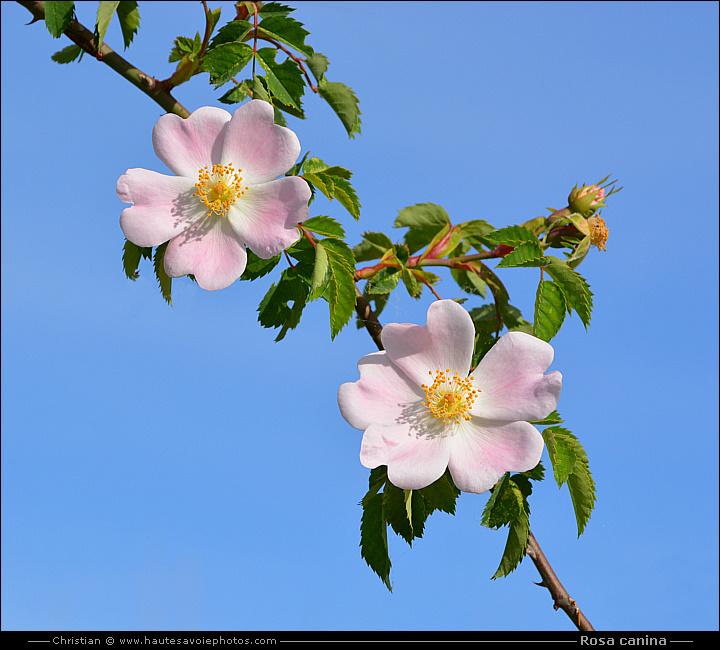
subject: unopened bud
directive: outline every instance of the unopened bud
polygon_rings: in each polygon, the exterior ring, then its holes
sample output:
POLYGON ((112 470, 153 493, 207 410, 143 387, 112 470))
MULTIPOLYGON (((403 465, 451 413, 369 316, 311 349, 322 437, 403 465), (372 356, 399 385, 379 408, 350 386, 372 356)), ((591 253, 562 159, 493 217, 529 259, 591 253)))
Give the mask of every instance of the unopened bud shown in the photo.
POLYGON ((572 211, 587 217, 591 215, 601 208, 606 206, 603 201, 605 194, 605 189, 596 185, 584 186, 574 188, 568 198, 568 205, 572 211))

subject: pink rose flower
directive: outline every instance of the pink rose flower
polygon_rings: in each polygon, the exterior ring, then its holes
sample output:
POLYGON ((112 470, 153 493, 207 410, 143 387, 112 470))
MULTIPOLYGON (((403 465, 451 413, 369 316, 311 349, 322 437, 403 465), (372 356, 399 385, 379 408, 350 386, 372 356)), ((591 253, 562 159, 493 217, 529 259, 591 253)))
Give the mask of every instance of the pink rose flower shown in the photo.
POLYGON ((290 129, 275 125, 273 107, 264 101, 252 100, 237 109, 233 115, 220 108, 202 106, 185 119, 173 114, 162 115, 153 129, 153 145, 157 155, 176 176, 169 176, 140 168, 130 169, 117 181, 117 194, 121 201, 134 204, 123 210, 119 223, 128 240, 139 246, 150 247, 169 242, 164 259, 165 270, 171 278, 193 273, 200 287, 210 290, 224 289, 241 276, 247 264, 246 246, 263 259, 269 259, 298 240, 301 235, 295 226, 309 216, 310 187, 301 177, 280 177, 293 166, 302 150, 297 137, 290 129))
POLYGON ((470 316, 462 306, 452 300, 441 300, 429 305, 426 326, 410 324, 387 324, 381 334, 385 350, 365 356, 359 361, 360 380, 340 386, 338 400, 342 416, 354 427, 364 431, 360 455, 361 463, 370 469, 387 464, 388 478, 397 487, 404 489, 422 489, 441 477, 448 467, 457 488, 467 492, 481 493, 493 487, 506 471, 522 472, 533 469, 540 460, 544 444, 541 433, 527 421, 543 419, 557 407, 563 376, 557 371, 544 374, 554 358, 552 345, 525 333, 513 332, 503 335, 469 376, 474 344, 475 330, 470 316))

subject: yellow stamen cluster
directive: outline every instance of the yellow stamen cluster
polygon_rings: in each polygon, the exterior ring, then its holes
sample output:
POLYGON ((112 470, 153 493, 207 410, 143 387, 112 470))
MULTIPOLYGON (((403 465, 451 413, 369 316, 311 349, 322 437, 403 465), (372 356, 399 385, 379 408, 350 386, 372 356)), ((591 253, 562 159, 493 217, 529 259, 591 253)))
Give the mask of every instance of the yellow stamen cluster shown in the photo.
POLYGON ((243 178, 239 175, 242 169, 235 170, 231 162, 226 165, 216 164, 211 167, 207 166, 198 171, 198 181, 195 185, 197 189, 192 195, 198 197, 209 209, 207 216, 211 216, 213 212, 220 216, 224 216, 228 209, 249 187, 242 185, 243 178))
POLYGON ((587 221, 591 229, 591 243, 596 246, 599 250, 606 251, 605 245, 608 239, 609 231, 603 218, 599 217, 592 217, 587 221))
POLYGON ((462 420, 470 420, 469 411, 478 395, 481 391, 473 386, 473 380, 469 377, 460 377, 457 371, 450 377, 450 369, 443 370, 428 371, 430 375, 435 375, 433 383, 429 386, 422 384, 426 399, 423 403, 434 417, 442 420, 444 424, 454 421, 458 423, 462 420))

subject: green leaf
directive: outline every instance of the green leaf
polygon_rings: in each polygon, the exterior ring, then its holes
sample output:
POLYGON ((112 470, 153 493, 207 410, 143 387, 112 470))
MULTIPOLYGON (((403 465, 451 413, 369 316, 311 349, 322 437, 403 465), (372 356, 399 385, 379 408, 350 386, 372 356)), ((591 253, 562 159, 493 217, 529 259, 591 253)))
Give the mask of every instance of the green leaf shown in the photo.
POLYGON ((100 0, 97 13, 97 18, 94 35, 94 46, 98 51, 103 42, 110 22, 117 9, 119 4, 119 0, 100 0))
POLYGON ((207 52, 203 58, 200 69, 210 73, 210 81, 214 84, 216 88, 224 84, 230 80, 242 70, 251 60, 253 56, 253 51, 251 47, 245 43, 233 42, 228 42, 217 46, 212 50, 207 52))
POLYGON ((261 48, 256 54, 256 58, 265 71, 268 90, 273 96, 278 98, 283 103, 301 112, 301 100, 305 87, 302 73, 296 62, 288 57, 281 65, 274 62, 277 51, 273 48, 261 48))
POLYGON ((312 56, 314 52, 311 46, 305 44, 305 37, 309 35, 308 31, 304 29, 303 24, 290 16, 274 14, 263 18, 259 26, 259 30, 272 38, 293 48, 306 56, 312 56))
POLYGON ((268 3, 264 3, 259 9, 258 13, 261 18, 265 18, 273 16, 286 16, 296 10, 294 8, 275 2, 270 2, 268 3))
POLYGON ((217 33, 212 39, 207 50, 208 53, 217 47, 223 44, 233 42, 242 42, 242 39, 254 28, 249 22, 242 20, 233 20, 219 29, 217 33))
POLYGON ((461 223, 456 226, 462 233, 464 240, 479 252, 485 249, 482 242, 482 238, 494 231, 494 227, 484 220, 479 219, 461 223))
POLYGON ((365 232, 362 236, 362 241, 353 248, 353 252, 356 262, 363 262, 381 258, 387 251, 393 247, 393 243, 388 236, 383 233, 369 232, 365 232))
POLYGON ((394 267, 384 267, 374 276, 368 281, 366 289, 369 294, 384 294, 389 293, 394 290, 397 286, 401 276, 401 269, 394 267))
POLYGON ((566 309, 564 294, 558 285, 553 282, 543 280, 539 283, 536 294, 533 333, 536 337, 548 342, 558 333, 565 319, 566 309))
POLYGON ((514 225, 509 227, 503 228, 482 237, 482 240, 485 245, 492 249, 500 245, 504 245, 516 247, 526 242, 539 242, 533 231, 521 226, 514 225))
POLYGON ((438 232, 450 222, 448 214, 441 206, 431 203, 423 203, 406 207, 399 211, 394 223, 394 227, 410 227, 405 236, 404 241, 411 254, 430 243, 438 232))
POLYGON ((319 159, 314 157, 308 159, 303 166, 303 178, 316 187, 331 201, 335 197, 355 219, 359 219, 361 205, 354 189, 349 182, 353 172, 339 166, 330 166, 319 159))
POLYGON ((321 241, 328 258, 327 279, 327 288, 324 295, 329 303, 331 331, 332 340, 349 321, 355 310, 356 298, 356 290, 354 280, 355 264, 352 252, 345 242, 339 239, 328 238, 321 241))
POLYGON ((517 474, 511 476, 507 472, 493 489, 492 494, 485 507, 481 523, 491 528, 498 528, 504 525, 509 525, 508 538, 499 567, 494 575, 493 579, 507 575, 517 567, 525 555, 529 536, 529 507, 527 499, 532 489, 527 477, 517 474))
POLYGON ((410 546, 415 538, 422 537, 424 526, 424 503, 422 497, 417 491, 399 489, 388 481, 385 485, 383 495, 383 507, 386 520, 396 534, 400 535, 410 546))
POLYGON ((413 273, 413 272, 405 268, 402 271, 402 279, 408 293, 411 297, 415 298, 419 298, 421 294, 423 286, 422 284, 418 284, 418 282, 413 273))
POLYGON ((218 101, 225 104, 241 103, 247 99, 251 92, 252 92, 247 81, 243 81, 242 83, 236 85, 219 98, 218 101))
POLYGON ((139 277, 138 269, 141 258, 151 259, 152 255, 152 247, 140 247, 126 239, 123 249, 123 254, 122 258, 124 271, 128 279, 135 280, 139 277))
POLYGON ((293 329, 297 326, 306 303, 309 291, 308 285, 292 267, 284 270, 277 284, 273 284, 268 292, 261 302, 258 308, 259 315, 258 320, 263 327, 278 327, 282 329, 274 341, 278 342, 283 339, 289 329, 293 329))
POLYGON ((455 515, 456 503, 457 499, 461 492, 455 485, 448 469, 446 472, 437 480, 428 486, 417 491, 422 495, 425 501, 425 511, 428 516, 436 510, 455 515))
POLYGON ((263 259, 258 256, 249 249, 246 249, 247 257, 247 264, 245 270, 240 278, 241 281, 251 281, 264 276, 271 272, 280 261, 281 255, 279 254, 269 259, 263 259))
POLYGON ((568 267, 565 262, 552 256, 548 256, 550 263, 544 268, 557 284, 564 294, 568 313, 574 308, 586 328, 589 326, 593 304, 592 293, 586 280, 576 271, 568 267))
POLYGON ((384 517, 383 510, 384 497, 382 493, 376 493, 368 496, 362 500, 363 511, 361 521, 361 538, 360 542, 361 556, 372 570, 379 576, 388 589, 392 592, 392 587, 389 579, 391 564, 389 556, 387 536, 387 524, 384 517))
MULTIPOLYGON (((137 2, 133 0, 122 0, 117 8, 116 14, 119 21, 124 43, 125 49, 132 43, 133 39, 139 28, 140 22, 140 16, 137 2)), ((220 9, 217 10, 217 18, 219 18, 220 9)))
POLYGON ((596 498, 594 481, 589 470, 589 465, 586 453, 575 436, 567 429, 557 426, 549 426, 542 432, 553 468, 555 479, 559 487, 567 483, 575 512, 578 529, 578 537, 582 534, 593 510, 596 498))
POLYGON ((498 263, 497 268, 521 267, 539 267, 544 266, 548 263, 548 259, 544 256, 543 251, 538 241, 536 240, 522 243, 515 247, 515 249, 507 255, 498 263))
POLYGON ((324 55, 314 51, 312 55, 307 57, 306 61, 307 65, 318 83, 324 78, 324 75, 329 66, 329 61, 324 55))
POLYGON ((462 291, 472 294, 480 296, 484 298, 487 293, 487 285, 483 279, 476 273, 463 269, 451 269, 451 275, 457 283, 462 291))
POLYGON ((322 242, 317 242, 315 249, 315 259, 310 291, 309 300, 312 301, 322 296, 327 286, 328 257, 322 242))
POLYGON ((72 44, 55 53, 51 57, 52 60, 60 64, 67 64, 81 57, 83 51, 78 45, 72 44))
POLYGON ((172 278, 167 275, 164 266, 164 260, 165 252, 169 242, 165 242, 157 247, 155 250, 154 261, 154 269, 155 273, 161 293, 168 305, 172 306, 171 294, 172 288, 172 278))
POLYGON ((342 83, 338 82, 331 82, 324 78, 318 80, 318 91, 320 95, 330 106, 340 119, 350 138, 354 138, 356 134, 361 133, 361 125, 359 103, 355 94, 349 87, 342 83))
POLYGON ((341 225, 334 219, 328 216, 316 216, 308 219, 301 224, 303 229, 321 236, 336 238, 345 238, 345 232, 341 225))
POLYGON ((45 12, 45 23, 48 30, 54 38, 59 38, 70 23, 72 19, 74 11, 74 1, 58 1, 47 2, 44 4, 45 12))
POLYGON ((560 424, 564 422, 564 421, 556 409, 546 417, 542 420, 536 421, 530 421, 530 424, 541 426, 545 426, 549 425, 560 424))

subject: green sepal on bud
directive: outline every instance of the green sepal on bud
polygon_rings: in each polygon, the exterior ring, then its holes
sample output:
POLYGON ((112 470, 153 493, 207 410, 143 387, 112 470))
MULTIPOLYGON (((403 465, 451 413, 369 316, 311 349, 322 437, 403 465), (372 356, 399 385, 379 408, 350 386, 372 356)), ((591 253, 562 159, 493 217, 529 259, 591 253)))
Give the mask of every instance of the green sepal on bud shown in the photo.
POLYGON ((605 188, 598 185, 583 185, 580 187, 575 186, 568 197, 568 206, 572 212, 577 213, 585 217, 589 217, 601 208, 606 206, 603 200, 605 197, 605 188))

